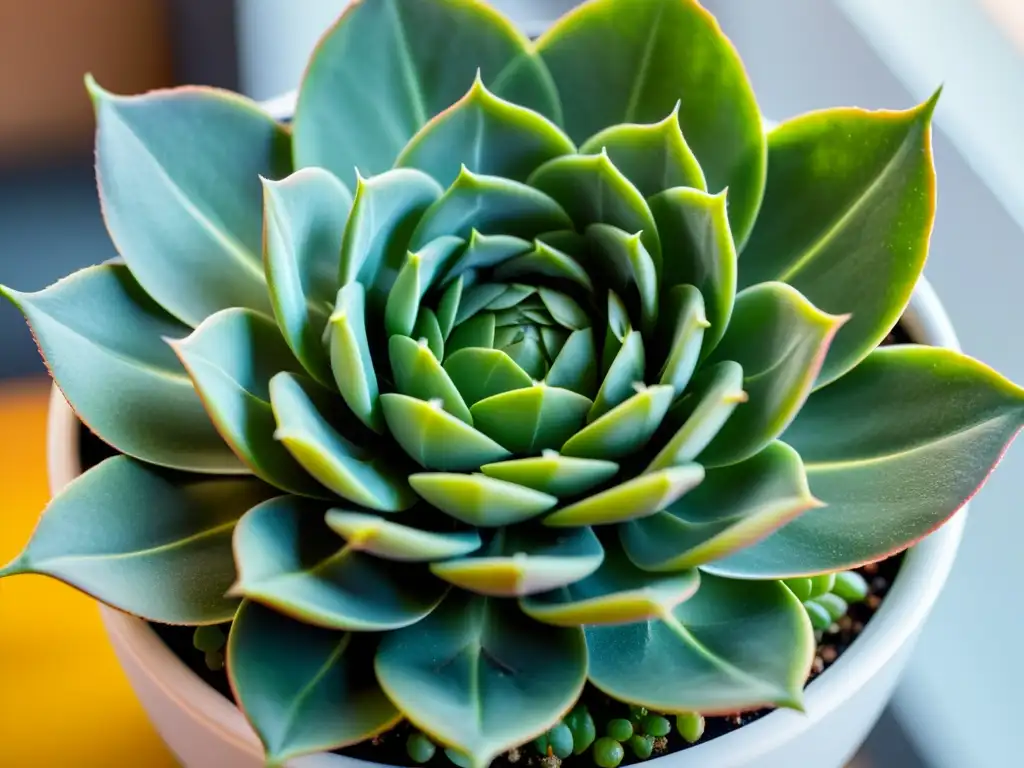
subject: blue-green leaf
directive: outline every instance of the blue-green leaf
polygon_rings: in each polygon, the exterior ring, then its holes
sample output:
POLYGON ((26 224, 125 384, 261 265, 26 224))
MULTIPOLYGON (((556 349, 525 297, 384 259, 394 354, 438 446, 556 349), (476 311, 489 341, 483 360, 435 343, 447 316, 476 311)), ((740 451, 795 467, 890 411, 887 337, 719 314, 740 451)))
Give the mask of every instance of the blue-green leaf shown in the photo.
POLYGON ((405 452, 424 468, 446 471, 462 471, 475 469, 483 464, 509 457, 509 452, 485 435, 442 409, 440 400, 427 402, 396 393, 388 393, 381 396, 384 416, 392 435, 405 452))
POLYGON ((385 635, 374 662, 377 677, 388 696, 416 726, 441 743, 449 744, 470 757, 469 768, 484 768, 502 751, 529 741, 554 726, 578 698, 586 681, 587 653, 582 630, 542 625, 525 616, 512 601, 486 599, 463 592, 453 592, 430 617, 412 627, 385 635))
POLYGON ((528 252, 531 247, 529 241, 503 234, 484 235, 474 228, 469 234, 467 245, 456 261, 449 267, 440 282, 442 286, 471 270, 479 270, 495 267, 520 254, 528 252))
POLYGON ((709 325, 705 315, 705 307, 701 292, 691 285, 677 285, 671 289, 666 302, 668 306, 664 316, 667 334, 671 340, 667 357, 659 375, 660 383, 672 386, 678 394, 684 392, 697 366, 702 347, 705 330, 709 325))
POLYGON ((587 577, 601 565, 604 555, 600 542, 590 528, 582 527, 566 531, 525 530, 521 528, 499 528, 485 548, 469 555, 432 564, 431 571, 437 576, 463 589, 495 597, 517 597, 558 588, 587 577))
MULTIPOLYGON (((485 313, 474 317, 463 323, 455 326, 446 343, 445 347, 446 357, 444 362, 447 371, 448 360, 453 359, 458 352, 475 348, 484 349, 491 349, 494 345, 496 328, 494 313, 485 313)), ((467 358, 467 370, 469 367, 469 363, 467 358)))
POLYGON ((365 425, 377 432, 383 431, 383 421, 380 413, 377 378, 367 336, 365 317, 365 290, 363 284, 354 282, 343 287, 338 293, 335 308, 329 319, 329 340, 331 367, 335 383, 349 408, 365 425))
POLYGON ((118 609, 154 622, 197 625, 216 624, 232 619, 239 601, 225 595, 236 575, 230 542, 236 522, 249 508, 275 494, 275 490, 253 478, 212 478, 164 473, 123 456, 107 459, 78 477, 50 502, 23 552, 0 571, 0 576, 33 573, 56 578, 118 609))
POLYGON ((344 230, 352 201, 351 194, 337 179, 321 169, 302 169, 281 182, 263 181, 265 232, 263 255, 274 313, 285 340, 297 358, 313 378, 325 385, 332 380, 329 360, 322 339, 338 288, 338 267, 344 230))
POLYGON ((395 512, 411 507, 417 500, 406 479, 408 468, 385 453, 379 454, 346 438, 345 433, 352 434, 352 425, 343 423, 341 415, 345 412, 336 396, 310 381, 283 371, 270 380, 270 399, 277 425, 275 436, 312 477, 341 497, 368 508, 386 512, 395 512))
POLYGON ((384 321, 387 334, 408 336, 412 334, 419 311, 421 300, 437 276, 445 267, 464 243, 463 239, 453 236, 441 236, 432 240, 416 252, 409 253, 391 288, 386 301, 384 321))
POLYGON ((420 621, 436 607, 446 593, 446 586, 421 565, 381 560, 344 544, 343 540, 334 534, 325 522, 326 505, 291 495, 264 502, 247 512, 235 528, 233 546, 239 574, 230 594, 246 597, 306 623, 328 628, 362 632, 394 629, 420 621))
POLYGON ((579 154, 598 154, 604 151, 644 197, 648 198, 672 187, 688 187, 706 191, 706 183, 702 169, 684 137, 679 122, 680 101, 671 113, 659 122, 642 124, 628 123, 613 125, 590 137, 580 148, 579 154))
POLYGON ((587 414, 592 404, 589 399, 570 390, 538 384, 527 388, 516 389, 480 400, 472 406, 471 411, 475 427, 515 454, 535 454, 543 450, 558 448, 586 423, 587 414))
POLYGON ((597 388, 597 363, 593 329, 586 328, 572 332, 550 367, 544 382, 550 386, 560 387, 574 391, 587 397, 591 397, 597 388))
POLYGON ((611 225, 631 234, 638 233, 654 264, 656 273, 660 274, 662 251, 657 229, 652 215, 643 196, 612 162, 606 153, 595 155, 574 155, 557 158, 543 165, 532 174, 528 183, 559 203, 571 219, 578 231, 582 231, 591 224, 601 223, 611 225))
POLYGON ((682 133, 701 166, 710 192, 729 190, 730 219, 737 242, 743 243, 755 222, 765 185, 766 145, 760 110, 740 57, 711 14, 695 0, 648 0, 642 3, 593 0, 564 15, 536 44, 556 83, 565 111, 565 130, 578 143, 611 126, 627 123, 648 123, 660 120, 679 102, 678 120, 682 133))
POLYGON ((106 264, 84 269, 37 293, 21 293, 5 288, 0 289, 25 315, 52 376, 80 419, 108 443, 123 453, 153 464, 191 471, 225 474, 248 471, 216 431, 180 361, 162 339, 185 337, 191 330, 171 317, 144 292, 124 265, 106 264), (109 398, 110 387, 116 387, 117 398, 109 398))
POLYGON ((227 672, 238 704, 263 743, 268 761, 279 766, 289 759, 305 754, 328 751, 369 739, 397 724, 402 716, 383 692, 371 669, 376 646, 371 636, 333 631, 302 623, 250 601, 244 601, 232 624, 227 647, 227 672))
POLYGON ((439 200, 428 209, 413 234, 410 249, 416 250, 438 237, 449 235, 467 238, 474 229, 485 235, 503 234, 529 240, 544 232, 571 226, 571 221, 560 205, 549 196, 526 184, 495 176, 476 174, 463 166, 455 180, 439 200))
POLYGON ((613 460, 627 456, 643 448, 649 441, 665 417, 674 395, 673 388, 657 384, 651 387, 638 388, 636 394, 589 424, 565 443, 561 450, 564 455, 576 457, 613 460))
MULTIPOLYGON (((381 516, 346 510, 332 509, 327 512, 326 522, 337 534, 345 539, 348 546, 388 560, 420 562, 429 562, 467 554, 481 547, 481 539, 478 531, 429 530, 404 524, 381 516)), ((406 516, 409 521, 418 521, 420 508, 406 516)))
POLYGON ((327 491, 313 480, 282 444, 274 439, 276 424, 270 401, 269 383, 272 377, 283 370, 300 374, 302 370, 272 320, 251 310, 229 309, 214 314, 185 339, 171 344, 187 369, 213 422, 224 439, 257 476, 278 487, 294 493, 323 496, 327 491))
POLYGON ((550 278, 574 283, 588 292, 593 292, 593 284, 585 269, 573 258, 554 247, 540 240, 536 240, 533 250, 513 258, 499 265, 494 272, 494 279, 499 280, 510 280, 519 279, 525 276, 550 278))
POLYGON ((294 129, 296 165, 325 167, 346 181, 355 167, 365 175, 378 174, 390 168, 404 146, 428 120, 457 101, 466 91, 478 70, 492 92, 560 121, 558 97, 548 73, 524 36, 498 12, 485 4, 460 0, 409 3, 404 0, 379 0, 351 5, 315 48, 299 90, 294 129))
POLYGON ((261 260, 263 224, 260 178, 281 179, 291 172, 289 132, 246 98, 210 88, 164 89, 137 96, 116 96, 105 91, 90 78, 86 81, 96 108, 97 125, 96 146, 97 176, 105 222, 118 251, 146 292, 174 316, 193 327, 220 310, 233 307, 251 308, 269 314, 272 310, 261 260))
POLYGON ((408 478, 413 487, 428 503, 460 521, 478 527, 495 527, 508 525, 532 518, 554 507, 558 500, 553 496, 509 482, 478 474, 438 473, 416 473, 408 478))
POLYGON ((606 286, 611 286, 620 295, 629 298, 634 308, 634 317, 639 320, 635 324, 649 334, 653 329, 659 312, 658 278, 654 261, 644 246, 642 233, 630 234, 617 227, 605 224, 592 224, 586 228, 587 241, 592 247, 591 256, 606 286))
POLYGON ((538 113, 495 96, 483 83, 478 72, 471 88, 458 102, 432 118, 403 148, 396 161, 396 166, 419 168, 446 187, 455 180, 463 164, 473 172, 523 181, 539 166, 550 159, 575 152, 575 146, 559 128, 538 113))
POLYGON ((444 364, 444 368, 455 384, 467 405, 471 407, 480 400, 508 391, 533 386, 533 379, 504 352, 500 350, 469 347, 450 354, 444 364))
POLYGON ((594 626, 586 628, 590 683, 618 701, 670 712, 732 713, 772 705, 800 708, 816 645, 813 631, 802 604, 782 583, 770 581, 735 581, 702 574, 697 594, 656 619, 619 626, 594 626), (700 681, 700 684, 680 685, 683 680, 700 681))
POLYGON ((592 408, 588 414, 587 421, 591 422, 627 400, 635 394, 635 385, 643 383, 646 364, 646 359, 642 334, 638 331, 630 331, 626 336, 602 382, 592 408))
POLYGON ((614 462, 592 459, 585 459, 562 456, 553 451, 543 451, 541 456, 510 460, 482 465, 480 471, 488 476, 503 480, 559 497, 575 496, 584 493, 609 480, 618 472, 619 466, 614 462))
POLYGON ((422 400, 440 399, 446 411, 472 426, 474 422, 469 409, 449 376, 429 348, 405 336, 392 336, 389 342, 389 355, 396 388, 399 393, 422 400))

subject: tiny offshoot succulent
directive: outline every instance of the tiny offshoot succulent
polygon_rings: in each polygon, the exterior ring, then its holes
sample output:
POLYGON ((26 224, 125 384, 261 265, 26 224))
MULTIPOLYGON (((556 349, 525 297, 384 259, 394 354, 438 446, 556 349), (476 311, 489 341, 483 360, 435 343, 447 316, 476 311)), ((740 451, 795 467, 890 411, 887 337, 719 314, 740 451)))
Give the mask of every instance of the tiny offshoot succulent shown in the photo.
POLYGON ((199 626, 231 623, 225 664, 235 698, 274 762, 365 741, 404 721, 476 768, 547 733, 572 712, 587 682, 616 701, 683 718, 772 706, 800 708, 816 640, 801 591, 817 578, 897 554, 943 524, 980 487, 1024 422, 1024 391, 982 363, 954 351, 915 345, 880 346, 905 310, 928 253, 936 199, 930 124, 938 95, 906 111, 831 109, 799 116, 767 131, 739 57, 710 14, 694 0, 592 0, 569 12, 535 43, 477 0, 364 0, 353 3, 314 48, 290 124, 235 94, 193 86, 120 97, 87 80, 97 115, 96 168, 103 213, 118 259, 82 270, 37 293, 3 292, 25 314, 54 379, 82 422, 119 453, 90 468, 50 502, 26 548, 0 574, 46 573, 147 622, 199 626))

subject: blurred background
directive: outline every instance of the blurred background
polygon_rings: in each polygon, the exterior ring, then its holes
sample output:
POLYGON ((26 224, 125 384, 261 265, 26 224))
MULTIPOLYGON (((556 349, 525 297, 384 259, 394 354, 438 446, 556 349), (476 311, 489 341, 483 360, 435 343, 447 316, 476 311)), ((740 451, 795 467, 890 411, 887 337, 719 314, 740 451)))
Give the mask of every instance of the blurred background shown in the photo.
MULTIPOLYGON (((1024 323, 1024 99, 1024 0, 705 0, 743 55, 765 116, 777 121, 808 110, 837 105, 907 108, 943 85, 934 140, 939 179, 939 209, 927 274, 949 311, 965 349, 1019 382, 1024 380, 1024 346, 1015 333, 1024 323)), ((115 256, 101 221, 91 163, 93 116, 81 79, 89 71, 110 91, 131 93, 183 82, 227 87, 262 100, 295 88, 311 46, 347 0, 0 0, 0 282, 24 291, 39 289, 77 268, 115 256)), ((857 760, 856 767, 999 768, 1020 764, 1016 706, 1024 669, 1010 647, 1024 629, 1018 586, 1024 574, 1019 542, 1024 541, 1024 448, 1018 447, 975 501, 957 566, 894 701, 857 760)), ((9 682, 25 638, 0 629, 0 725, 0 765, 51 765, 45 760, 6 762, 11 753, 43 755, 29 744, 32 718, 44 718, 47 731, 83 733, 76 765, 118 765, 100 743, 105 738, 128 738, 95 731, 121 708, 130 713, 134 750, 159 749, 106 652, 88 605, 54 584, 19 593, 12 584, 13 603, 0 600, 0 628, 25 622, 17 606, 42 603, 47 616, 31 620, 40 637, 66 632, 46 653, 72 653, 90 668, 54 673, 46 691, 33 697, 9 682), (85 705, 103 688, 107 710, 85 705)), ((45 412, 45 371, 20 314, 6 304, 0 307, 0 513, 8 533, 20 543, 27 533, 22 523, 45 501, 41 431, 45 412)), ((537 33, 573 0, 493 0, 530 33, 537 33)), ((15 542, 1 539, 0 560, 14 554, 15 542)), ((30 664, 24 685, 40 678, 30 664)))

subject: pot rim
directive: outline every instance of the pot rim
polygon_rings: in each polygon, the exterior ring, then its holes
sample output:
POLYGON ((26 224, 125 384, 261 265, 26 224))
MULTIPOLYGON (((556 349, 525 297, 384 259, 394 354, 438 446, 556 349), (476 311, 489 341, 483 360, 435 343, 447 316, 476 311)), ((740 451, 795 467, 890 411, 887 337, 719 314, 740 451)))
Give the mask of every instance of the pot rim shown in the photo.
MULTIPOLYGON (((912 641, 927 617, 950 572, 963 534, 968 507, 966 503, 951 519, 908 551, 891 589, 865 630, 830 668, 805 688, 806 713, 779 709, 732 732, 687 749, 648 761, 650 765, 679 766, 746 764, 813 727, 876 675, 905 644, 912 641)), ((123 652, 130 654, 158 687, 198 724, 258 759, 262 757, 261 743, 235 704, 207 684, 164 644, 146 622, 100 603, 101 616, 109 634, 123 652)), ((81 472, 77 435, 80 423, 56 385, 52 385, 47 430, 47 464, 51 495, 55 495, 81 472)), ((960 350, 959 343, 946 312, 927 280, 921 277, 901 322, 917 342, 960 350)), ((381 765, 327 753, 297 758, 287 763, 293 768, 339 768, 344 765, 367 767, 381 765)))

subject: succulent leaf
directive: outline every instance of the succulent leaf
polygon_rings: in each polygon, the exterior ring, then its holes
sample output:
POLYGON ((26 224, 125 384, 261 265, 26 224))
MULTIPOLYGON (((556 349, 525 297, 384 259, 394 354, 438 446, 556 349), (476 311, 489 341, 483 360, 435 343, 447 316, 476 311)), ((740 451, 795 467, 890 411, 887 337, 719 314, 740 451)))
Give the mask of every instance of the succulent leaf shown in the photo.
POLYGON ((417 498, 407 481, 409 464, 395 461, 393 457, 379 455, 345 437, 345 433, 354 434, 353 425, 344 423, 341 414, 345 412, 336 396, 309 380, 283 371, 271 379, 269 388, 271 405, 277 426, 274 436, 306 471, 322 485, 343 498, 368 508, 385 512, 397 512, 411 507, 417 498))
POLYGON ((437 740, 470 755, 472 768, 485 768, 501 751, 529 741, 552 727, 577 699, 586 681, 587 653, 582 630, 541 624, 522 614, 514 602, 453 591, 432 615, 412 627, 384 635, 375 660, 376 675, 389 698, 397 704, 413 724, 437 740))
POLYGON ((351 193, 337 179, 321 169, 303 169, 278 182, 264 180, 264 218, 266 222, 263 255, 268 285, 275 318, 288 345, 309 374, 320 383, 326 385, 332 380, 329 358, 322 341, 338 288, 338 262, 345 226, 352 202, 351 193))
POLYGON ((562 498, 584 493, 614 477, 620 468, 615 462, 562 456, 553 451, 543 451, 542 455, 523 459, 515 459, 482 465, 481 470, 485 475, 513 483, 562 498))
POLYGON ((697 367, 704 337, 705 329, 710 326, 705 315, 704 301, 700 291, 691 285, 677 285, 671 289, 667 303, 669 308, 665 315, 669 322, 667 329, 671 329, 671 343, 667 357, 660 373, 660 384, 671 385, 677 393, 684 392, 697 367))
MULTIPOLYGON (((459 376, 459 369, 464 365, 467 369, 471 365, 470 360, 475 359, 477 355, 464 355, 459 359, 461 363, 451 363, 458 352, 475 349, 485 352, 489 351, 495 346, 496 322, 494 313, 483 313, 455 326, 445 345, 446 356, 444 363, 446 371, 451 375, 459 376)), ((491 356, 487 358, 491 364, 506 367, 506 358, 491 356)), ((510 374, 518 379, 518 373, 522 373, 526 380, 530 378, 521 370, 510 374)))
POLYGON ((514 454, 534 454, 547 449, 556 449, 584 425, 592 403, 589 399, 570 390, 538 384, 527 388, 513 390, 486 398, 474 404, 471 410, 474 426, 514 454))
POLYGON ((883 340, 905 309, 926 261, 935 208, 935 174, 931 150, 931 118, 938 99, 938 92, 920 106, 902 112, 835 109, 811 113, 784 123, 769 133, 769 172, 764 204, 744 257, 740 287, 775 279, 793 285, 824 311, 853 316, 833 342, 816 384, 822 386, 852 368, 883 340))
POLYGON ((627 123, 612 125, 589 138, 579 149, 579 154, 598 154, 606 151, 608 156, 646 199, 671 188, 686 187, 706 192, 706 182, 701 168, 683 135, 679 120, 680 101, 668 116, 658 122, 645 124, 627 123))
POLYGON ((664 418, 672 401, 674 391, 670 386, 657 385, 649 387, 637 387, 637 392, 632 397, 601 416, 578 432, 563 445, 561 451, 564 455, 585 458, 614 460, 630 455, 643 448, 652 437, 664 418))
POLYGON ((646 367, 646 358, 642 333, 631 329, 625 336, 608 371, 605 376, 587 418, 588 423, 593 421, 627 400, 635 394, 635 385, 643 380, 646 367))
POLYGON ((667 712, 697 711, 707 714, 727 714, 756 703, 801 709, 802 691, 814 654, 815 640, 807 613, 798 599, 780 582, 727 580, 704 573, 696 594, 656 619, 622 626, 590 626, 586 627, 590 682, 614 699, 667 712), (701 680, 699 685, 679 685, 680 680, 701 680))
POLYGON ((731 226, 738 243, 744 242, 756 218, 765 184, 766 149, 759 107, 739 56, 710 13, 695 0, 651 0, 642 4, 608 0, 593 0, 564 15, 538 40, 537 49, 554 79, 563 103, 566 131, 574 141, 586 144, 588 139, 608 127, 626 123, 648 123, 662 120, 679 102, 678 121, 683 135, 703 169, 709 191, 716 193, 729 188, 731 226))
POLYGON ((508 525, 535 517, 555 506, 558 500, 554 496, 506 481, 480 474, 437 473, 418 473, 410 476, 409 480, 416 492, 432 505, 464 523, 480 527, 494 527, 508 525))
POLYGON ((688 464, 641 475, 556 511, 545 518, 544 525, 556 527, 598 525, 624 522, 655 514, 668 506, 702 482, 705 474, 703 467, 696 464, 688 464))
POLYGON ((973 495, 1000 460, 1007 447, 1024 424, 1024 391, 981 363, 954 351, 930 347, 900 346, 876 350, 844 377, 813 394, 783 438, 802 455, 811 492, 828 506, 809 511, 759 543, 708 566, 720 573, 750 578, 808 575, 851 568, 905 549, 943 523, 973 495))
POLYGON ((399 0, 382 0, 351 5, 315 48, 299 90, 294 129, 296 166, 321 166, 346 181, 354 168, 366 176, 389 170, 405 145, 430 118, 455 104, 478 70, 492 91, 558 121, 560 114, 558 97, 544 64, 531 52, 529 42, 504 16, 485 4, 463 0, 440 0, 412 4, 399 0))
POLYGON ((413 234, 410 248, 416 250, 438 237, 453 236, 468 238, 474 230, 484 235, 509 235, 529 241, 544 232, 569 226, 571 222, 566 213, 558 203, 542 191, 522 183, 496 176, 475 174, 463 165, 460 173, 438 201, 428 208, 413 234))
POLYGON ((801 514, 822 505, 810 492, 803 464, 798 453, 785 443, 775 441, 753 457, 739 463, 716 469, 709 469, 699 485, 663 511, 650 517, 631 521, 618 530, 626 552, 634 564, 647 571, 672 572, 703 565, 753 545, 801 514))
POLYGON ((429 176, 413 169, 393 169, 367 179, 358 177, 351 210, 343 237, 339 273, 341 286, 357 281, 365 287, 370 308, 376 313, 382 312, 394 281, 406 259, 413 231, 428 208, 442 196, 444 189, 429 176))
POLYGON ((665 575, 653 574, 639 569, 626 557, 620 545, 613 541, 605 541, 604 546, 605 558, 600 567, 588 577, 552 591, 529 595, 520 599, 520 605, 525 613, 539 621, 560 626, 620 625, 657 619, 696 593, 700 582, 699 572, 694 569, 665 575))
POLYGON ((797 291, 784 283, 763 283, 742 291, 737 297, 734 313, 725 337, 708 359, 709 364, 729 359, 741 364, 744 375, 743 387, 749 397, 735 411, 697 460, 706 466, 719 466, 738 462, 755 454, 783 432, 800 410, 809 394, 832 339, 847 317, 829 315, 818 309, 797 291))
POLYGON ((384 319, 386 332, 389 336, 398 335, 410 336, 413 332, 420 309, 420 303, 424 295, 436 276, 455 255, 464 242, 461 238, 450 236, 441 236, 431 241, 418 251, 409 253, 391 288, 386 302, 384 319))
POLYGON ((469 555, 431 564, 431 571, 437 576, 463 589, 495 597, 513 597, 548 591, 586 578, 600 566, 604 557, 603 549, 595 534, 587 526, 567 531, 549 531, 519 527, 498 529, 486 547, 469 555))
POLYGON ((673 188, 650 198, 648 202, 662 238, 666 244, 671 244, 671 252, 666 252, 663 267, 663 289, 682 284, 693 285, 699 290, 704 301, 708 328, 704 335, 702 357, 706 357, 717 345, 725 333, 730 320, 736 295, 737 273, 737 253, 729 228, 726 194, 709 195, 693 189, 673 188))
POLYGON ((469 409, 449 376, 428 346, 418 343, 407 336, 393 335, 389 341, 390 361, 397 391, 402 394, 422 400, 440 399, 445 410, 471 426, 475 423, 469 409))
POLYGON ((568 389, 586 397, 591 397, 597 387, 597 362, 593 331, 590 327, 572 332, 554 360, 545 377, 545 383, 550 386, 568 389))
POLYGON ((595 266, 604 279, 604 284, 612 286, 622 297, 635 295, 639 298, 638 311, 634 311, 635 324, 648 332, 652 331, 657 320, 659 310, 658 279, 655 263, 642 242, 642 233, 630 234, 617 227, 606 224, 597 223, 586 227, 586 237, 595 266))
MULTIPOLYGON (((531 248, 530 242, 521 238, 501 234, 485 235, 474 229, 469 234, 466 247, 455 262, 449 267, 440 283, 442 286, 467 272, 497 267, 521 254, 527 253, 531 248)), ((486 306, 485 302, 464 317, 468 317, 486 306)))
POLYGON ((353 282, 346 285, 338 292, 335 308, 329 319, 329 351, 333 379, 348 408, 368 427, 377 432, 383 431, 383 420, 379 403, 379 388, 366 330, 366 319, 365 290, 362 284, 353 282))
POLYGON ((413 331, 413 338, 423 341, 436 360, 444 359, 444 339, 440 322, 435 312, 426 306, 421 306, 413 331))
POLYGON ((589 292, 593 292, 593 284, 588 273, 573 257, 540 240, 536 240, 532 250, 512 258, 498 266, 493 274, 497 280, 509 280, 538 277, 571 282, 589 292))
POLYGON ((235 527, 233 544, 239 577, 229 594, 247 598, 305 623, 327 628, 350 631, 379 631, 407 626, 421 620, 437 606, 446 592, 446 584, 432 577, 421 564, 382 560, 346 544, 325 523, 326 504, 292 496, 283 496, 263 503, 248 511, 235 527))
POLYGON ((595 155, 572 155, 556 158, 539 167, 528 180, 529 185, 544 193, 561 205, 578 231, 584 231, 590 224, 607 224, 631 234, 639 233, 640 239, 654 264, 656 273, 660 274, 662 255, 657 229, 650 210, 643 196, 612 162, 606 153, 595 155))
POLYGON ((525 181, 533 170, 550 159, 575 152, 575 145, 558 127, 538 113, 500 98, 486 89, 479 72, 468 92, 457 102, 428 121, 404 147, 395 161, 396 167, 413 167, 423 171, 443 185, 450 185, 459 174, 462 164, 475 173, 504 177, 517 181, 525 181), (459 147, 461 155, 453 152, 452 147, 459 147))
POLYGON ((144 292, 125 265, 107 264, 85 268, 39 292, 23 293, 1 287, 0 291, 25 315, 52 375, 80 419, 109 444, 125 454, 161 466, 203 473, 236 474, 248 471, 214 428, 184 367, 162 339, 186 337, 191 330, 164 311, 144 292), (117 382, 118 396, 112 401, 108 396, 110 382, 117 382))
POLYGON ((270 314, 272 310, 261 261, 263 224, 260 178, 282 179, 291 173, 291 139, 288 131, 248 99, 218 89, 190 87, 159 90, 136 96, 119 96, 104 91, 91 77, 86 80, 96 111, 96 168, 104 218, 117 250, 146 292, 168 312, 194 328, 215 312, 239 306, 270 314))
POLYGON ((171 345, 186 368, 214 424, 226 442, 258 477, 288 492, 323 497, 326 492, 322 485, 314 481, 281 443, 275 440, 276 423, 270 400, 270 379, 279 372, 302 373, 301 365, 295 359, 276 325, 266 316, 246 309, 228 309, 211 316, 186 338, 171 345))
POLYGON ((230 541, 237 521, 250 507, 274 495, 275 490, 254 478, 220 478, 174 475, 156 470, 127 457, 113 457, 84 472, 49 503, 24 551, 0 571, 0 576, 35 573, 58 579, 118 609, 150 621, 175 624, 208 625, 231 620, 238 606, 238 600, 225 594, 236 576, 230 541))
MULTIPOLYGON (((348 546, 388 560, 426 562, 464 555, 474 551, 481 546, 481 539, 477 531, 443 531, 427 530, 397 522, 380 516, 354 511, 331 509, 326 513, 326 522, 333 531, 346 540, 348 546)), ((420 517, 414 509, 408 516, 411 522, 420 517)))
POLYGON ((452 352, 444 363, 444 368, 470 408, 478 402, 492 396, 513 390, 529 387, 533 385, 533 380, 505 351, 472 347, 452 352))
POLYGON ((328 630, 300 622, 250 601, 243 601, 229 634, 227 657, 228 676, 236 699, 264 746, 268 761, 277 765, 300 755, 335 749, 365 740, 396 725, 402 716, 382 690, 371 669, 376 645, 366 635, 328 630), (271 676, 265 673, 269 667, 276 671, 271 676))

